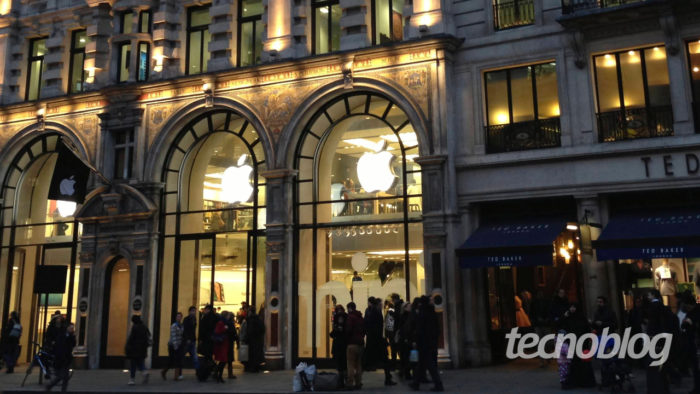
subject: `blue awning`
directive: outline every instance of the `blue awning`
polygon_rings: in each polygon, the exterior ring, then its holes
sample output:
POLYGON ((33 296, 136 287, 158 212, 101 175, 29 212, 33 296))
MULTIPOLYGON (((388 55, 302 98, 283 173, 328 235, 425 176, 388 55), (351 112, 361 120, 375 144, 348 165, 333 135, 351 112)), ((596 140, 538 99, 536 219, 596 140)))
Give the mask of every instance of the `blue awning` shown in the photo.
POLYGON ((667 258, 700 257, 700 211, 654 211, 633 213, 612 217, 598 239, 593 242, 593 246, 596 250, 597 260, 648 258, 667 258))
POLYGON ((561 218, 539 219, 527 221, 490 223, 479 227, 457 250, 461 268, 473 268, 495 266, 524 266, 551 265, 553 261, 554 242, 566 227, 567 221, 561 218))

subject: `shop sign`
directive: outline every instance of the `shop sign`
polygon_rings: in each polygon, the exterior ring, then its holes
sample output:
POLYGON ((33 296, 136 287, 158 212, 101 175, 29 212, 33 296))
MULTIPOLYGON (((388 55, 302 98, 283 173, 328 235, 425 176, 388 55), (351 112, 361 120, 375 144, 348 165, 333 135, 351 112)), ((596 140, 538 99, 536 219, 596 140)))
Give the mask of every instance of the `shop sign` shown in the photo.
POLYGON ((523 255, 511 255, 509 256, 489 256, 486 258, 488 263, 492 264, 508 266, 523 261, 523 255))
POLYGON ((681 257, 685 256, 685 247, 651 247, 649 248, 641 248, 642 255, 648 258, 670 258, 681 257))
POLYGON ((657 173, 652 169, 659 168, 666 177, 681 176, 685 175, 690 176, 700 174, 700 154, 692 153, 687 153, 680 155, 664 155, 660 157, 652 157, 648 156, 640 158, 644 167, 646 178, 652 178, 652 172, 657 173))

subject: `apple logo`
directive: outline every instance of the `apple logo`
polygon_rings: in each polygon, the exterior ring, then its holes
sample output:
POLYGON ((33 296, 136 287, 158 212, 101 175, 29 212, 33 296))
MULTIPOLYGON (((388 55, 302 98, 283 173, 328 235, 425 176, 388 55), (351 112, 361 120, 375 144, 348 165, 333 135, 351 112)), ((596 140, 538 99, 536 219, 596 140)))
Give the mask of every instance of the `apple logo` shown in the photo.
POLYGON ((225 201, 229 203, 243 202, 247 202, 250 198, 254 188, 250 184, 250 175, 253 171, 253 168, 249 165, 245 164, 248 155, 244 154, 238 159, 237 166, 228 167, 224 172, 222 178, 222 195, 225 201))
POLYGON ((374 153, 370 152, 364 153, 357 163, 357 172, 359 180, 365 191, 369 193, 379 191, 385 191, 393 185, 396 177, 392 170, 391 163, 395 156, 386 150, 387 143, 384 139, 378 146, 374 153))
POLYGON ((75 190, 74 186, 76 182, 74 179, 74 176, 70 176, 70 178, 66 178, 61 181, 59 185, 59 189, 61 194, 67 196, 71 196, 74 194, 75 190))

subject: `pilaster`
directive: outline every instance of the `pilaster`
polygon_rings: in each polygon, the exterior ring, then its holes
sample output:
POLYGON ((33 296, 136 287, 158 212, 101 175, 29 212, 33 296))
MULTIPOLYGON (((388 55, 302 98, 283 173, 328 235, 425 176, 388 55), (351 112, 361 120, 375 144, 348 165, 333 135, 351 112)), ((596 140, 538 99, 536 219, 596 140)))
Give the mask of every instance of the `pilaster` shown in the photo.
POLYGON ((371 23, 369 9, 370 9, 369 2, 372 0, 340 0, 339 4, 342 10, 342 16, 340 19, 341 34, 340 43, 340 50, 349 50, 367 47, 371 44, 371 39, 368 33, 370 29, 368 27, 371 23))
POLYGON ((212 22, 209 26, 209 31, 211 35, 211 40, 209 44, 210 58, 208 62, 208 71, 215 71, 229 69, 236 63, 232 54, 232 48, 235 48, 237 41, 235 37, 237 33, 235 29, 236 24, 233 21, 237 19, 236 12, 233 0, 218 0, 209 10, 212 22))

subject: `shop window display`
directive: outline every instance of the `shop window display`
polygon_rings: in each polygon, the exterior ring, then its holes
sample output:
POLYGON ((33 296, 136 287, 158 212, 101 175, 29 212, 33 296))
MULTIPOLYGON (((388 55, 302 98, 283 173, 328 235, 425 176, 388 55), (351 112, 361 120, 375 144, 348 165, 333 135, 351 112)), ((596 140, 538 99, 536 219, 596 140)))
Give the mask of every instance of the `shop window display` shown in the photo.
POLYGON ((405 113, 396 105, 382 96, 367 93, 343 96, 328 104, 311 122, 297 149, 296 220, 299 225, 297 235, 297 286, 298 356, 328 358, 330 354, 331 313, 335 305, 354 301, 361 312, 365 310, 369 296, 388 299, 393 292, 405 299, 421 295, 426 292, 421 217, 422 206, 420 166, 412 160, 418 156, 417 137, 405 113))

